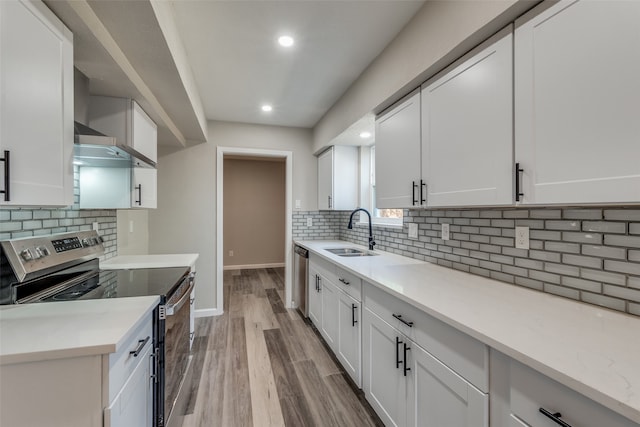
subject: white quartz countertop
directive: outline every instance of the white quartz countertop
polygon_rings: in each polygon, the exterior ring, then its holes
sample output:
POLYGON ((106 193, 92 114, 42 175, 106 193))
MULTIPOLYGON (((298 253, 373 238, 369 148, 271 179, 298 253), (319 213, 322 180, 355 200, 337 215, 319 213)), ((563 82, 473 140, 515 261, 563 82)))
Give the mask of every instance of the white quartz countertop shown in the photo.
POLYGON ((496 281, 491 279, 380 251, 378 256, 341 257, 328 252, 326 248, 350 247, 367 248, 344 241, 295 241, 299 245, 357 275, 366 281, 409 303, 471 336, 640 424, 640 318, 496 281))
POLYGON ((100 263, 100 268, 105 270, 120 269, 162 268, 175 267, 188 267, 195 268, 195 264, 200 254, 189 253, 191 254, 163 254, 141 255, 127 255, 117 256, 100 263))
POLYGON ((55 302, 0 306, 0 365, 113 353, 118 351, 120 347, 151 312, 159 302, 159 296, 144 296, 127 298, 55 302))

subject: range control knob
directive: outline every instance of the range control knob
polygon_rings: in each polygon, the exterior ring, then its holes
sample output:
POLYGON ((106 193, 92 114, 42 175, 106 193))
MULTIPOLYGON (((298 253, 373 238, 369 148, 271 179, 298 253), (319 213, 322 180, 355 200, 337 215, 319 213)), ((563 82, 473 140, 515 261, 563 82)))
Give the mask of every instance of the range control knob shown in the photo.
POLYGON ((37 247, 36 250, 40 255, 40 257, 44 257, 50 255, 50 251, 44 246, 39 246, 41 247, 37 247))
POLYGON ((23 249, 20 254, 24 261, 30 261, 34 259, 34 255, 32 251, 29 249, 23 249))
POLYGON ((84 247, 93 246, 95 244, 93 240, 92 242, 93 239, 88 238, 84 238, 82 241, 82 243, 84 247))

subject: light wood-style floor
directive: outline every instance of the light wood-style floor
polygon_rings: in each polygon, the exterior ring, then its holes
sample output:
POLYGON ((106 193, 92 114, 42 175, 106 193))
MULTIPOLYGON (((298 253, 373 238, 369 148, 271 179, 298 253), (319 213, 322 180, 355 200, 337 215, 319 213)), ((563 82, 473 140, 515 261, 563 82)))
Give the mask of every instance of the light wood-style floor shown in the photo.
POLYGON ((235 427, 240 426, 383 426, 366 402, 361 391, 356 391, 339 365, 314 330, 296 311, 286 309, 283 304, 284 280, 284 268, 269 269, 226 271, 224 277, 224 316, 196 319, 196 337, 194 343, 194 379, 186 418, 182 427, 211 426, 235 427))

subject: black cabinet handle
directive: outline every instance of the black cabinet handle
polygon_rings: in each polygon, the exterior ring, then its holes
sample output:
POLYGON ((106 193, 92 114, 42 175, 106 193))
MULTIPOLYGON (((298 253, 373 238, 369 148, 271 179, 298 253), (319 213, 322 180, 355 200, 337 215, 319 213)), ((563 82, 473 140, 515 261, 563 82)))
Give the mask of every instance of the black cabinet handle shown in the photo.
POLYGON ((404 343, 396 336, 396 369, 398 369, 402 363, 402 362, 399 357, 400 357, 399 352, 400 354, 399 348, 400 344, 404 343))
POLYGON ((426 198, 422 195, 425 194, 426 194, 426 184, 421 178, 420 183, 420 204, 423 205, 425 204, 426 200, 426 198), (423 190, 424 188, 424 192, 423 190))
POLYGON ((407 372, 411 370, 411 368, 407 366, 407 351, 409 351, 411 349, 405 342, 404 347, 404 359, 403 361, 404 371, 403 373, 405 377, 407 376, 407 372))
POLYGON ((329 194, 328 199, 328 208, 331 209, 332 207, 332 198, 329 194))
POLYGON ((415 206, 418 202, 418 200, 416 198, 416 189, 418 186, 415 181, 412 181, 412 205, 415 206))
POLYGON ((136 186, 135 187, 135 188, 138 192, 138 200, 134 201, 139 205, 141 205, 142 199, 141 195, 142 193, 142 185, 140 184, 136 186))
POLYGON ((342 278, 339 278, 339 281, 346 285, 350 285, 350 282, 342 278))
POLYGON ((539 410, 542 414, 549 418, 556 423, 561 426, 566 427, 572 427, 572 426, 561 419, 562 416, 560 412, 553 413, 549 411, 544 408, 540 407, 539 410))
POLYGON ((521 168, 520 169, 520 164, 516 162, 515 167, 515 201, 520 201, 521 199, 520 198, 525 194, 520 190, 521 185, 520 174, 525 170, 521 168))
POLYGON ((0 193, 4 194, 4 201, 10 201, 10 180, 9 182, 10 176, 10 150, 4 150, 4 157, 0 158, 0 161, 4 162, 4 189, 0 191, 0 193))
POLYGON ((358 321, 356 318, 356 313, 357 305, 352 303, 352 326, 355 327, 358 322, 358 321))
POLYGON ((414 326, 412 321, 407 321, 403 319, 401 315, 399 315, 393 314, 393 317, 397 319, 406 325, 410 327, 414 326))
POLYGON ((138 343, 137 347, 133 350, 130 351, 129 354, 135 356, 133 357, 137 357, 150 339, 150 336, 148 336, 143 340, 139 340, 138 343))

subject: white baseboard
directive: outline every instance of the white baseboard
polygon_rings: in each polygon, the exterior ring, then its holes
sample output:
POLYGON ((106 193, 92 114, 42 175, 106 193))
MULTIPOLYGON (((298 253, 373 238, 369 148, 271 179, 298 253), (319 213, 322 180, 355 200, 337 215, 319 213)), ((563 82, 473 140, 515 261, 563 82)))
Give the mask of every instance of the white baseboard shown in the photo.
POLYGON ((196 309, 194 312, 195 318, 204 317, 218 316, 223 314, 222 310, 220 310, 216 308, 211 308, 213 309, 196 309))
POLYGON ((268 263, 266 264, 262 264, 240 265, 236 265, 224 266, 223 270, 233 270, 250 269, 273 268, 285 267, 285 263, 268 263))

